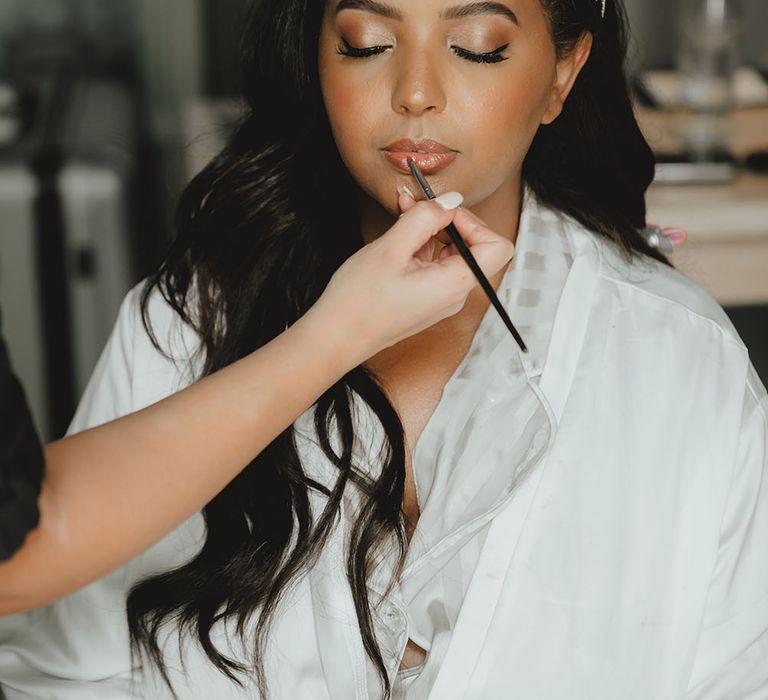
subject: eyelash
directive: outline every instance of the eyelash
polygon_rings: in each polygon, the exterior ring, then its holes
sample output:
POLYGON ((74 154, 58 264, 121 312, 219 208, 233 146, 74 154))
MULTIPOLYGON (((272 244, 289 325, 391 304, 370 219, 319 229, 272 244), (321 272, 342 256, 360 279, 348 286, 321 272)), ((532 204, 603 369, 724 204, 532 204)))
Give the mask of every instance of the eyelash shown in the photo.
MULTIPOLYGON (((506 44, 488 53, 478 53, 472 52, 457 46, 450 47, 460 57, 471 62, 491 64, 509 60, 500 54, 510 46, 506 44)), ((382 53, 391 46, 377 46, 365 48, 357 48, 350 45, 346 40, 342 39, 342 45, 337 48, 337 53, 352 58, 368 58, 382 53)))

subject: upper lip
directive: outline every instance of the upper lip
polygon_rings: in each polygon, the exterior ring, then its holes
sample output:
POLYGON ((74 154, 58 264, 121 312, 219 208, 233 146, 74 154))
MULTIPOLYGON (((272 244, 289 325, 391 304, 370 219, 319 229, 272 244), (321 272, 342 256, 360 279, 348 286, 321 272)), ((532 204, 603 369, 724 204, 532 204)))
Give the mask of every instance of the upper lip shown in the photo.
POLYGON ((453 153, 453 150, 435 141, 429 139, 418 141, 414 141, 410 139, 401 139, 387 146, 384 150, 392 152, 406 152, 436 154, 453 153))

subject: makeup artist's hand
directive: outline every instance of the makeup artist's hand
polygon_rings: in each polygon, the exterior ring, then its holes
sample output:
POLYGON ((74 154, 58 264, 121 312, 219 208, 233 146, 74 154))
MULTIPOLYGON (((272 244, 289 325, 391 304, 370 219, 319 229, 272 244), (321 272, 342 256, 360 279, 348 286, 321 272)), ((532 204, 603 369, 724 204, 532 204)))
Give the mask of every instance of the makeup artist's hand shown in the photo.
POLYGON ((340 345, 359 364, 386 348, 429 327, 461 310, 477 281, 466 263, 452 244, 444 247, 435 255, 435 241, 449 239, 443 230, 452 221, 485 275, 490 278, 509 262, 515 252, 511 241, 493 232, 476 216, 460 206, 463 200, 459 193, 446 193, 435 200, 416 202, 407 194, 401 194, 399 201, 402 215, 388 231, 353 255, 335 272, 323 294, 308 314, 321 319, 328 331, 339 337, 340 345))

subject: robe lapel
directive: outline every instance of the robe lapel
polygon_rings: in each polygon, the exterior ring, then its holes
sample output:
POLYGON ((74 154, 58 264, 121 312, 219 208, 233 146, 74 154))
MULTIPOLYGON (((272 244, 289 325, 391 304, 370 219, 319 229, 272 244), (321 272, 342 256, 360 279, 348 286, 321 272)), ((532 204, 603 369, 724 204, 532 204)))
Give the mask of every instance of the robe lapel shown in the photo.
POLYGON ((533 386, 547 412, 553 427, 548 445, 542 457, 492 523, 474 575, 466 596, 448 649, 429 696, 437 700, 479 697, 471 687, 472 674, 481 655, 486 635, 492 622, 507 571, 512 561, 531 505, 546 467, 558 424, 567 400, 584 340, 592 301, 599 275, 600 259, 596 244, 584 234, 569 228, 568 236, 575 255, 557 311, 549 350, 539 386, 533 386))

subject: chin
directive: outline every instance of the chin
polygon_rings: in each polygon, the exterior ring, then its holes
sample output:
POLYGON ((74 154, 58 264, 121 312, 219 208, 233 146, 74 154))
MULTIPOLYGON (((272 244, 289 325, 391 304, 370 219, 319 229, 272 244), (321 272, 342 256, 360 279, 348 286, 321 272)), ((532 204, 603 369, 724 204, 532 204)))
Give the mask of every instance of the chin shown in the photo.
POLYGON ((397 192, 384 202, 378 199, 376 200, 385 212, 394 218, 398 218, 401 214, 398 202, 398 197, 397 192))

